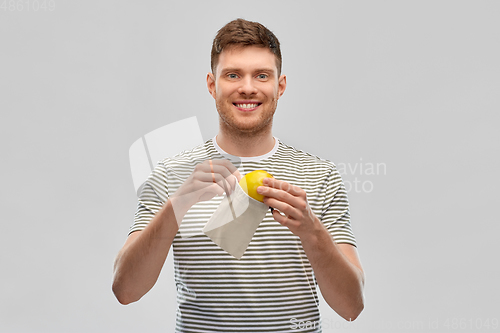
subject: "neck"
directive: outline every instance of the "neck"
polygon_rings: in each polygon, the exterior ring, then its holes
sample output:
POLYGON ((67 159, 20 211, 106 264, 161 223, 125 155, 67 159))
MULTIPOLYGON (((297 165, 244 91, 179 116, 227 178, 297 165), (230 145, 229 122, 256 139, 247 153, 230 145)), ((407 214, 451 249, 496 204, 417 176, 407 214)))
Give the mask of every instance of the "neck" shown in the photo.
POLYGON ((241 132, 237 134, 226 131, 225 132, 221 127, 216 137, 217 143, 221 149, 229 154, 240 157, 251 157, 264 155, 274 149, 275 141, 270 128, 266 131, 257 134, 257 133, 242 134, 241 132))

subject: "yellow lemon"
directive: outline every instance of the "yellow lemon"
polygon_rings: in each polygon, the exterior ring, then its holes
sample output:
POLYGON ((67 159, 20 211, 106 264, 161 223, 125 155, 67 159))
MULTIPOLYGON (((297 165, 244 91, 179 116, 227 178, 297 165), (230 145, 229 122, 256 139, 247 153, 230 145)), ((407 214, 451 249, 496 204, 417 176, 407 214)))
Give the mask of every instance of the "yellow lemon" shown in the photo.
POLYGON ((273 178, 273 176, 267 172, 263 170, 256 170, 249 173, 242 177, 239 183, 243 190, 251 197, 258 201, 263 202, 264 196, 258 193, 257 192, 257 187, 262 186, 264 178, 273 178))

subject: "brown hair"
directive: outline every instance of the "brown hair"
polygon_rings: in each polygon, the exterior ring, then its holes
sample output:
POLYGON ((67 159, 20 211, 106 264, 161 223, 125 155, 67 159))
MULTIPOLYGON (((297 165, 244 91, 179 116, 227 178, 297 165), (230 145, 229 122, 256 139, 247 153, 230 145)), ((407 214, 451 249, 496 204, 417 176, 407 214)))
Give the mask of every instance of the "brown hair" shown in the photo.
POLYGON ((261 24, 257 22, 249 21, 239 18, 228 23, 219 30, 213 41, 211 53, 211 65, 212 73, 215 73, 215 69, 218 63, 219 57, 223 50, 235 46, 249 46, 253 45, 267 48, 276 56, 276 64, 278 71, 278 77, 281 73, 282 57, 281 58, 280 44, 276 36, 271 31, 261 24))

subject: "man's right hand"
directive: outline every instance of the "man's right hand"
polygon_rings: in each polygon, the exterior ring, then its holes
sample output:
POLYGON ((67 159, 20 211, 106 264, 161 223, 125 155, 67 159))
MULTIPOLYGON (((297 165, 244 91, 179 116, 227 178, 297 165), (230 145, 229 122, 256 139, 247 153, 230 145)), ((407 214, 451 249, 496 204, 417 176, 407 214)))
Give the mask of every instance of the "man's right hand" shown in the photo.
POLYGON ((168 199, 171 201, 179 226, 186 212, 195 204, 199 202, 209 200, 218 195, 229 194, 235 189, 236 185, 242 177, 238 169, 228 160, 223 159, 219 160, 207 160, 197 165, 192 173, 173 195, 168 199))

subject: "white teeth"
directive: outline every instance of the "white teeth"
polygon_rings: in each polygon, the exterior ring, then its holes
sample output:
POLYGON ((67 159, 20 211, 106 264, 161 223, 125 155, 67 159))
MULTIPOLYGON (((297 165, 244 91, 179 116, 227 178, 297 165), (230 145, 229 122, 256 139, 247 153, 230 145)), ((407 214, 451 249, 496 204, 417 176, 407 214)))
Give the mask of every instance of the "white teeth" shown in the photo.
POLYGON ((237 107, 242 108, 254 108, 258 106, 260 104, 235 104, 237 107))

